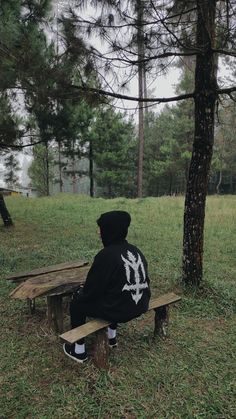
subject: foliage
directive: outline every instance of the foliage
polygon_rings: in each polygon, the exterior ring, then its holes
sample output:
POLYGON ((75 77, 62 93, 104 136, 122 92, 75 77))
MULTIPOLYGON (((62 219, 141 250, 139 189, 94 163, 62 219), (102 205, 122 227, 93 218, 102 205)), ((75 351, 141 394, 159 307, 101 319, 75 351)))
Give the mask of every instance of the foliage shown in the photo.
MULTIPOLYGON (((55 127, 55 137, 58 143, 60 142, 62 149, 62 155, 72 161, 78 162, 81 157, 87 154, 86 149, 87 149, 86 144, 88 143, 90 136, 91 125, 96 114, 96 108, 94 108, 83 100, 76 103, 65 102, 58 110, 57 117, 58 121, 55 127)), ((66 165, 64 168, 64 173, 74 175, 79 172, 76 170, 72 173, 66 165)))
POLYGON ((5 169, 4 179, 6 184, 9 188, 13 188, 19 184, 19 178, 17 175, 17 173, 20 169, 19 163, 16 156, 12 153, 11 153, 7 155, 4 160, 5 167, 6 171, 5 169))
POLYGON ((0 153, 4 153, 5 149, 4 145, 8 142, 14 143, 18 138, 20 133, 19 130, 19 120, 16 116, 12 108, 11 103, 9 96, 6 92, 0 92, 0 153))
MULTIPOLYGON (((63 119, 66 123, 64 127, 64 134, 70 122, 68 119, 72 113, 67 111, 68 106, 73 113, 72 103, 76 106, 82 99, 71 102, 69 106, 65 101, 66 94, 73 95, 73 91, 70 91, 69 86, 75 79, 81 83, 81 75, 86 75, 86 81, 94 76, 93 68, 91 64, 88 71, 89 54, 85 47, 82 39, 77 37, 77 44, 72 47, 75 38, 73 34, 74 26, 66 19, 58 25, 63 33, 64 44, 59 49, 55 39, 49 37, 47 32, 52 31, 50 11, 53 4, 52 0, 25 2, 14 0, 10 2, 4 0, 1 5, 0 25, 1 53, 2 59, 0 63, 0 90, 2 95, 4 94, 8 102, 7 107, 8 119, 10 126, 0 124, 0 132, 4 131, 6 143, 11 146, 16 139, 22 142, 24 137, 47 142, 52 141, 58 133, 63 111, 63 119), (14 94, 21 94, 21 105, 28 117, 22 122, 23 126, 20 132, 14 124, 11 118, 13 107, 8 97, 14 94), (7 135, 11 127, 14 132, 18 130, 18 138, 7 135), (79 42, 82 47, 78 48, 79 42)), ((67 140, 71 135, 70 129, 66 134, 67 140)))
POLYGON ((53 179, 53 173, 52 169, 53 155, 52 151, 48 145, 39 144, 33 147, 33 160, 28 170, 28 174, 31 180, 32 185, 37 191, 41 196, 49 195, 49 184, 53 179))
MULTIPOLYGON (((194 130, 194 111, 193 102, 189 101, 185 101, 171 107, 166 106, 160 114, 149 113, 148 119, 146 123, 145 166, 145 182, 147 195, 154 195, 171 194, 176 192, 184 193, 187 180, 193 140, 194 130)), ((234 193, 236 182, 235 180, 236 176, 235 133, 235 108, 234 103, 229 100, 224 100, 218 110, 218 119, 216 123, 214 152, 211 169, 209 189, 209 193, 217 193, 217 184, 223 193, 234 193)), ((192 88, 193 80, 193 74, 191 68, 182 67, 182 75, 177 86, 177 93, 189 92, 192 88)))
POLYGON ((219 110, 218 119, 218 123, 216 127, 216 131, 214 151, 212 164, 211 179, 212 186, 215 185, 214 179, 218 179, 215 187, 214 192, 232 193, 236 193, 236 146, 235 123, 236 107, 233 102, 225 101, 219 110))
POLYGON ((25 95, 32 87, 34 83, 34 77, 37 73, 38 83, 40 79, 39 75, 43 76, 43 68, 45 60, 43 58, 46 42, 46 38, 41 24, 47 13, 49 8, 49 1, 31 2, 24 2, 24 4, 18 0, 7 1, 3 0, 1 3, 0 26, 1 52, 0 75, 0 87, 1 95, 5 96, 9 103, 6 116, 11 124, 7 126, 2 125, 1 129, 5 134, 5 144, 11 146, 17 140, 21 140, 28 132, 27 122, 19 131, 19 120, 17 126, 11 116, 15 111, 10 100, 11 97, 21 91, 24 102, 25 95), (12 129, 15 134, 11 135, 12 129))
MULTIPOLYGON (((15 272, 29 271, 35 268, 78 259, 91 261, 102 246, 96 231, 96 219, 103 212, 115 209, 130 211, 132 218, 128 239, 141 248, 148 260, 153 297, 173 289, 180 292, 176 283, 180 275, 182 231, 183 198, 171 197, 136 199, 129 200, 117 198, 111 200, 61 195, 51 198, 7 198, 7 204, 16 222, 14 230, 6 232, 1 230, 2 239, 0 244, 1 274, 1 355, 0 359, 1 373, 1 416, 8 418, 12 417, 41 419, 64 418, 156 418, 161 419, 192 418, 234 418, 236 414, 235 405, 235 369, 236 365, 235 336, 236 331, 235 306, 235 222, 235 196, 208 197, 206 210, 205 281, 202 292, 187 292, 182 295, 182 302, 170 310, 170 326, 168 339, 164 341, 153 341, 153 313, 118 327, 119 345, 116 352, 110 353, 110 370, 104 373, 94 367, 92 359, 92 339, 87 341, 90 359, 87 365, 77 365, 65 357, 58 337, 48 330, 46 319, 46 302, 43 297, 37 300, 35 316, 29 315, 26 302, 10 299, 9 294, 17 285, 5 280, 5 276, 15 272)), ((70 327, 67 308, 65 314, 65 326, 70 327)))
MULTIPOLYGON (((183 193, 185 190, 191 155, 194 131, 194 110, 192 101, 185 101, 171 107, 166 105, 162 111, 157 115, 150 113, 146 121, 145 140, 145 174, 146 194, 155 196, 164 194, 183 193)), ((193 73, 182 66, 181 77, 176 89, 178 93, 187 93, 192 89, 193 79, 193 73)))
POLYGON ((94 153, 94 160, 97 166, 96 179, 99 186, 103 187, 104 195, 109 197, 122 196, 133 196, 135 193, 135 174, 136 152, 136 140, 134 131, 134 127, 131 121, 126 122, 121 113, 114 113, 111 107, 99 110, 95 121, 91 131, 92 141, 94 153))
POLYGON ((171 110, 168 106, 161 113, 160 115, 156 116, 153 114, 149 114, 148 121, 148 125, 146 130, 145 143, 145 172, 146 194, 154 196, 164 193, 172 193, 171 178, 175 172, 176 168, 176 160, 174 157, 177 145, 173 137, 174 127, 171 110), (164 187, 160 188, 159 181, 160 183, 164 180, 164 187), (163 179, 169 179, 170 185, 163 179))

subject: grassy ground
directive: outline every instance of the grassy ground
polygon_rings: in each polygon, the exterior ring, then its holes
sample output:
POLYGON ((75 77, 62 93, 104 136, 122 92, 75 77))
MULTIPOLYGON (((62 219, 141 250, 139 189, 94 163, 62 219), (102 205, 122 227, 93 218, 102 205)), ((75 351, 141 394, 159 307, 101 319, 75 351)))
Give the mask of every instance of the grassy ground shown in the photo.
MULTIPOLYGON (((6 230, 0 227, 1 297, 0 308, 1 320, 0 391, 1 395, 0 418, 8 419, 13 418, 123 418, 127 419, 142 418, 236 418, 236 314, 235 265, 236 245, 236 226, 235 219, 236 197, 210 197, 207 202, 204 262, 205 272, 204 286, 200 292, 181 291, 179 280, 181 260, 183 199, 166 197, 137 200, 116 199, 112 200, 94 199, 61 195, 51 198, 32 199, 8 198, 7 204, 15 224, 14 229, 6 230), (9 300, 9 293, 16 286, 3 279, 12 272, 30 270, 34 268, 76 259, 92 260, 94 255, 100 248, 95 221, 101 213, 113 209, 124 209, 130 212, 133 219, 129 234, 129 240, 141 248, 148 258, 153 297, 172 289, 183 293, 182 303, 171 310, 170 335, 166 341, 152 341, 153 317, 151 313, 119 328, 119 348, 110 355, 110 372, 102 372, 96 369, 91 361, 82 366, 75 364, 64 356, 58 338, 48 331, 45 316, 45 299, 39 300, 36 314, 32 316, 28 314, 25 302, 9 300)), ((88 339, 89 352, 93 339, 88 339)))

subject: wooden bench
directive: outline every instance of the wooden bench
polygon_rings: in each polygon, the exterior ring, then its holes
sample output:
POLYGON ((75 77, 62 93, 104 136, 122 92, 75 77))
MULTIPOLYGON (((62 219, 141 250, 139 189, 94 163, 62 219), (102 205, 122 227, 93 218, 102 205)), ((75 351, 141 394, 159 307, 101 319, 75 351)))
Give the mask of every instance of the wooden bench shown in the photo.
MULTIPOLYGON (((81 326, 68 331, 60 335, 60 339, 65 343, 73 344, 80 339, 88 336, 95 333, 94 352, 94 359, 95 365, 99 368, 108 368, 108 354, 109 350, 107 342, 106 328, 112 323, 101 319, 94 319, 81 326)), ((165 337, 167 333, 167 329, 169 317, 168 309, 170 305, 177 302, 181 300, 181 297, 173 293, 169 293, 154 299, 150 300, 148 311, 153 310, 155 311, 154 328, 154 336, 165 337)))
POLYGON ((79 285, 83 285, 86 279, 90 267, 87 261, 76 261, 72 262, 68 262, 41 268, 33 270, 29 272, 25 272, 14 274, 5 279, 10 280, 19 284, 10 294, 11 298, 25 300, 27 301, 30 313, 33 314, 35 310, 35 299, 41 297, 46 297, 47 301, 47 315, 49 328, 54 329, 57 334, 63 332, 63 298, 72 294, 79 285))

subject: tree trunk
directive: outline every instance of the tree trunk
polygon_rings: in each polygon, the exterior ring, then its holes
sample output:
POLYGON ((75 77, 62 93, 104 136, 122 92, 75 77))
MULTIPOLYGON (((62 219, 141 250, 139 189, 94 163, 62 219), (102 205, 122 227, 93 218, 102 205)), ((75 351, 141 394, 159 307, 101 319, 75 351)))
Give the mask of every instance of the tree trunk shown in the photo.
MULTIPOLYGON (((146 66, 147 65, 143 64, 143 95, 146 100, 148 96, 147 87, 147 75, 146 66)), ((145 102, 145 129, 148 128, 148 102, 145 102)))
POLYGON ((77 191, 76 184, 76 176, 75 159, 75 143, 73 139, 73 146, 72 144, 73 149, 72 162, 72 191, 74 195, 77 191))
MULTIPOLYGON (((139 59, 138 68, 138 83, 139 89, 138 87, 139 92, 138 93, 139 99, 143 99, 143 62, 141 61, 143 58, 143 33, 142 29, 143 19, 143 7, 142 0, 137 0, 137 20, 138 32, 137 36, 138 48, 138 61, 139 59)), ((139 198, 142 197, 143 169, 144 142, 144 114, 143 103, 141 100, 139 103, 139 139, 138 162, 137 185, 137 195, 139 198)))
POLYGON ((62 142, 58 141, 58 156, 59 172, 59 189, 62 194, 63 188, 62 171, 61 152, 61 143, 62 142))
POLYGON ((108 198, 112 198, 112 185, 109 183, 107 187, 108 189, 108 198))
POLYGON ((45 143, 46 151, 45 155, 46 159, 46 195, 48 196, 50 195, 49 188, 49 151, 48 147, 49 147, 47 140, 45 143))
POLYGON ((172 193, 173 179, 172 173, 170 173, 169 178, 169 194, 171 197, 172 193))
POLYGON ((216 193, 219 194, 220 192, 220 188, 222 181, 222 170, 220 170, 219 175, 219 180, 216 186, 216 193))
POLYGON ((13 226, 13 222, 5 204, 4 198, 2 194, 0 194, 0 213, 3 220, 4 226, 7 227, 13 226))
POLYGON ((93 149, 91 141, 90 140, 89 147, 89 170, 90 188, 90 197, 94 197, 94 182, 93 165, 93 149))
POLYGON ((198 286, 202 280, 203 254, 204 230, 205 207, 208 179, 213 149, 214 135, 214 125, 216 94, 216 74, 214 54, 212 50, 215 40, 215 22, 216 0, 197 0, 197 47, 204 51, 197 54, 195 74, 195 128, 193 149, 189 172, 185 202, 184 221, 183 256, 183 279, 186 284, 198 286))
POLYGON ((230 176, 230 193, 233 194, 235 193, 234 189, 233 174, 231 171, 230 176))

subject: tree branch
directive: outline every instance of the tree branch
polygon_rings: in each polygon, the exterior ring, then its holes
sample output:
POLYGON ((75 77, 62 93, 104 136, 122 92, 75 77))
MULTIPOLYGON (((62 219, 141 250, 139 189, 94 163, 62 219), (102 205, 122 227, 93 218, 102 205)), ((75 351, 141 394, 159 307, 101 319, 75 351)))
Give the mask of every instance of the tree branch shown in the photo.
MULTIPOLYGON (((79 17, 75 17, 74 15, 74 20, 78 23, 83 23, 100 28, 108 29, 112 29, 112 30, 116 29, 120 29, 128 27, 136 27, 137 25, 134 18, 125 14, 124 15, 125 17, 134 20, 135 23, 129 23, 117 25, 111 25, 113 24, 106 25, 101 22, 94 19, 94 21, 83 19, 79 17)), ((196 10, 196 7, 195 7, 188 10, 168 16, 165 17, 161 19, 156 19, 152 21, 149 22, 143 21, 142 25, 144 26, 148 26, 155 25, 161 22, 168 20, 172 20, 173 18, 181 16, 189 13, 196 10)))
MULTIPOLYGON (((85 86, 81 86, 71 85, 67 87, 80 91, 93 93, 95 94, 107 96, 116 98, 121 99, 139 102, 163 103, 166 103, 190 98, 194 98, 194 93, 189 93, 167 98, 140 98, 121 94, 113 92, 109 92, 102 89, 98 89, 89 87, 84 85, 85 86)), ((69 98, 70 93, 66 94, 69 98)))
POLYGON ((221 89, 217 89, 216 92, 218 94, 226 94, 230 96, 232 94, 230 93, 236 92, 236 86, 233 86, 233 87, 221 89))
MULTIPOLYGON (((140 98, 132 96, 126 95, 121 94, 113 92, 109 92, 102 89, 99 89, 86 86, 87 85, 81 86, 71 85, 67 87, 82 92, 92 93, 100 95, 107 96, 119 99, 128 100, 132 101, 148 103, 148 102, 157 104, 162 103, 166 103, 178 101, 186 99, 195 98, 195 92, 175 96, 166 98, 140 98)), ((236 92, 236 85, 231 87, 222 89, 216 89, 215 91, 217 95, 226 94, 230 95, 231 93, 236 92)), ((69 91, 67 94, 63 95, 63 97, 67 96, 69 99, 71 94, 69 91)))
MULTIPOLYGON (((94 50, 91 50, 91 53, 97 57, 101 59, 104 59, 108 61, 115 61, 122 62, 126 63, 130 65, 137 65, 140 63, 144 63, 149 62, 153 60, 166 58, 171 57, 176 57, 193 56, 197 55, 199 52, 180 53, 174 52, 166 52, 145 58, 144 58, 140 60, 135 60, 123 58, 115 57, 107 57, 106 54, 101 54, 98 52, 94 52, 94 50)), ((122 50, 122 47, 119 47, 120 50, 122 50)), ((126 51, 126 52, 131 53, 130 51, 126 51)))
POLYGON ((234 57, 236 57, 236 52, 234 51, 230 51, 222 49, 212 49, 213 52, 224 55, 228 55, 234 57))
POLYGON ((27 144, 18 145, 14 144, 0 143, 0 150, 2 149, 6 149, 10 148, 11 149, 15 149, 19 150, 24 148, 27 147, 31 147, 38 144, 43 143, 49 142, 44 140, 40 140, 38 141, 33 143, 27 144))

